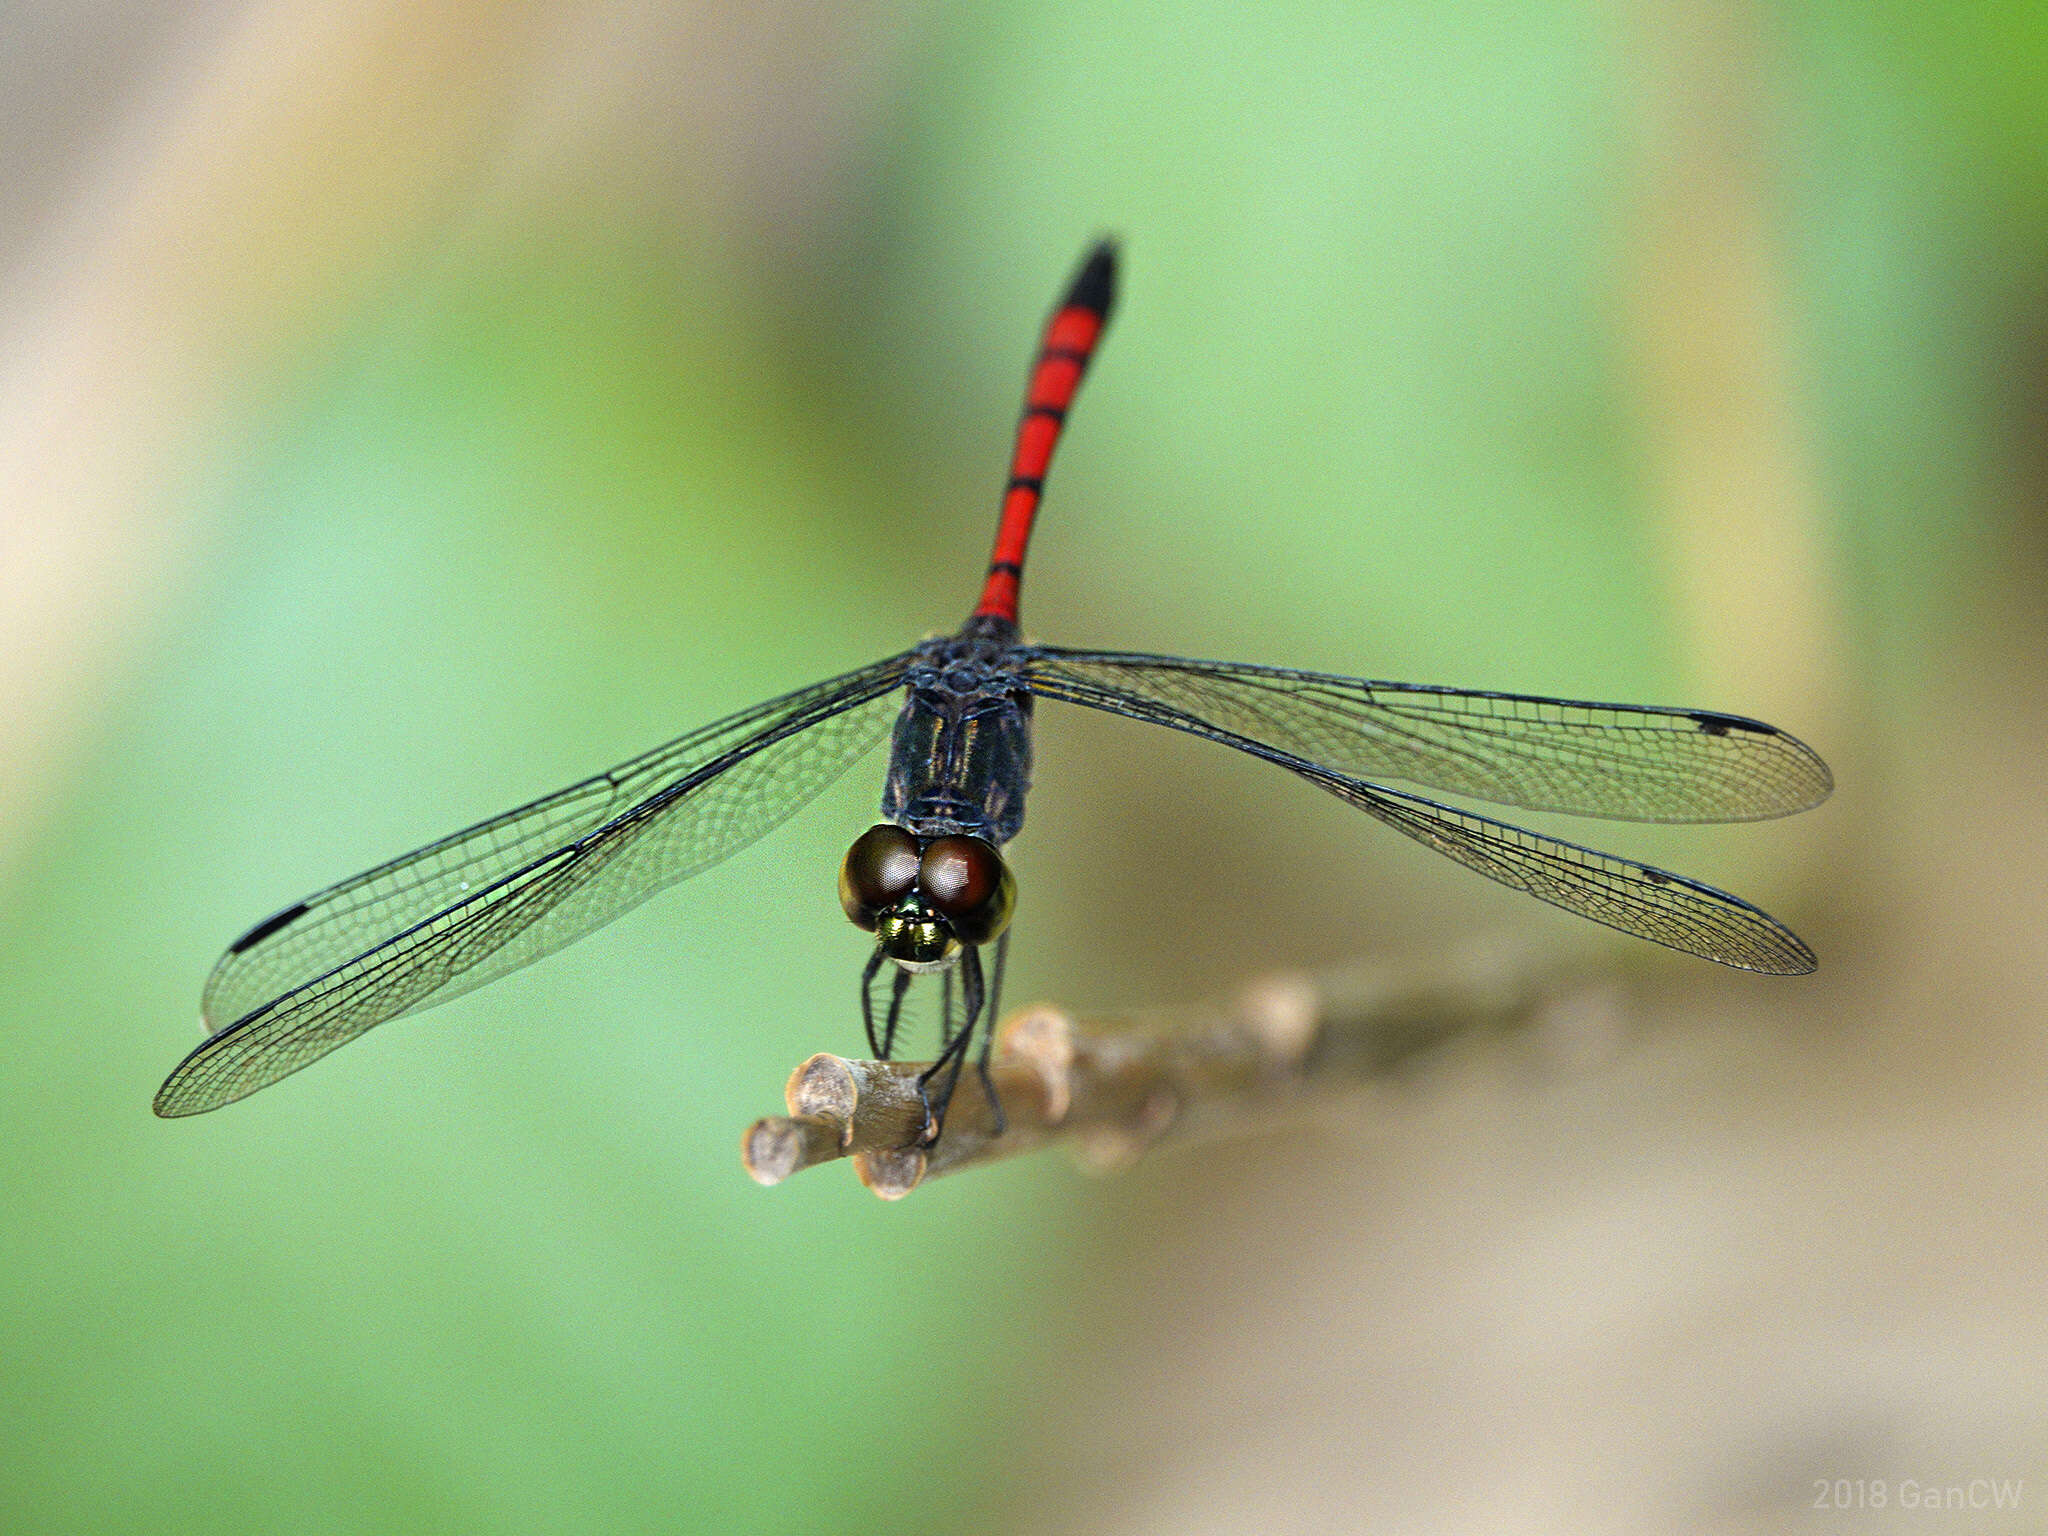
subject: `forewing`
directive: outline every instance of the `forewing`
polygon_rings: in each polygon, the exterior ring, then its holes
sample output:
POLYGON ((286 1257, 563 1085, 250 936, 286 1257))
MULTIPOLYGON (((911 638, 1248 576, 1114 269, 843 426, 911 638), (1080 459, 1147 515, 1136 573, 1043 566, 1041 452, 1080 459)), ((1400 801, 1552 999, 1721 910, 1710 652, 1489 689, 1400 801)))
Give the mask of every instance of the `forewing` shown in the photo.
POLYGON ((1833 788, 1826 764, 1800 740, 1759 721, 1715 712, 1600 703, 1375 681, 1276 668, 1135 654, 1032 647, 1026 657, 1032 692, 1210 735, 1242 737, 1346 776, 1397 780, 1500 804, 1608 818, 1666 822, 1743 821, 1784 815, 1817 805, 1833 788))
POLYGON ((717 863, 762 835, 812 798, 882 739, 894 714, 907 654, 783 697, 708 726, 597 776, 329 888, 251 930, 221 960, 206 989, 205 1016, 217 1031, 173 1072, 156 1099, 159 1114, 191 1114, 233 1101, 296 1070, 380 1022, 447 1000, 560 948, 635 906, 658 890, 717 863))

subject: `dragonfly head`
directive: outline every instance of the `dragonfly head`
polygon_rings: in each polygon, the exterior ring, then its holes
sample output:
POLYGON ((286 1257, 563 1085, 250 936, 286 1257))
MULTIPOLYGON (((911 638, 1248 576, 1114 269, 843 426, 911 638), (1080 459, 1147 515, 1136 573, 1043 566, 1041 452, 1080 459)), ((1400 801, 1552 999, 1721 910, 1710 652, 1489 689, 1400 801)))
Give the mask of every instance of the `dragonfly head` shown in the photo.
POLYGON ((945 836, 922 841, 901 827, 885 823, 869 829, 851 847, 842 866, 839 884, 842 906, 853 923, 877 935, 884 953, 913 972, 939 969, 955 960, 960 945, 979 945, 994 939, 1007 926, 1015 901, 1015 881, 995 846, 972 836, 945 836))

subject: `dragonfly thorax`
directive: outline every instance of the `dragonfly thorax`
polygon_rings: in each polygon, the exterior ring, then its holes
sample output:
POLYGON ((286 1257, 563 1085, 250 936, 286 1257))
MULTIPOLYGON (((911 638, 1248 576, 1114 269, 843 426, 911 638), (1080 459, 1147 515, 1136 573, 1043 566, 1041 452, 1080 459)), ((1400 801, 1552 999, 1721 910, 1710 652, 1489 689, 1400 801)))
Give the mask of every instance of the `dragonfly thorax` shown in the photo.
POLYGON ((957 635, 923 643, 906 675, 906 698, 894 730, 881 814, 924 839, 967 834, 1001 847, 1021 830, 1031 767, 1031 696, 1028 682, 1009 643, 971 628, 957 635))
POLYGON ((877 935, 883 953, 907 971, 938 970, 956 960, 960 945, 980 945, 997 937, 1007 925, 1015 902, 1015 881, 997 848, 983 839, 963 835, 921 839, 902 827, 884 824, 872 828, 853 843, 841 867, 839 886, 843 909, 855 924, 877 935))

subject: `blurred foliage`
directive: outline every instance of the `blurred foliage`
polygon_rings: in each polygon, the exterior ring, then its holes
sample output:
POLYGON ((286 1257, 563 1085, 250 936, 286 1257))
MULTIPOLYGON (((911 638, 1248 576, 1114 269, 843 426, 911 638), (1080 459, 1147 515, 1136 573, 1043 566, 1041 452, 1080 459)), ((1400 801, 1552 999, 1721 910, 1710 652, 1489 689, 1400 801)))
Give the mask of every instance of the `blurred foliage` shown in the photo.
MULTIPOLYGON (((641 209, 552 204, 487 218, 390 283, 333 347, 257 399, 211 473, 180 489, 220 536, 147 669, 106 714, 94 764, 0 903, 7 1095, 1 1523, 14 1530, 628 1530, 961 1527, 1031 1465, 990 1448, 1051 1398, 1062 1298, 1091 1216, 1089 1191, 1055 1161, 1007 1166, 886 1209, 829 1173, 764 1193, 738 1174, 736 1134, 808 1051, 854 1048, 860 939, 835 912, 832 873, 878 789, 870 766, 758 848, 537 969, 374 1037, 228 1113, 168 1126, 146 1113, 153 1086, 186 1046, 203 964, 244 924, 307 890, 711 718, 957 623, 971 599, 1031 333, 1077 250, 1102 228, 1128 237, 1124 303, 1062 455, 1026 595, 1027 623, 1048 638, 1490 686, 1660 698, 1685 675, 1646 552, 1649 511, 1615 293, 1627 217, 1629 52, 1601 7, 1004 5, 936 13, 881 107, 844 247, 812 252, 802 294, 668 237, 641 209)), ((1845 648, 1880 698, 1937 668, 1954 598, 2000 557, 2017 515, 2000 479, 2017 335, 2040 341, 2044 28, 2005 8, 1792 7, 1774 22, 1775 169, 1807 404, 1853 610, 1845 648)), ((1105 725, 1045 725, 1013 992, 1115 1001, 1486 920, 1510 904, 1294 787, 1105 725)))

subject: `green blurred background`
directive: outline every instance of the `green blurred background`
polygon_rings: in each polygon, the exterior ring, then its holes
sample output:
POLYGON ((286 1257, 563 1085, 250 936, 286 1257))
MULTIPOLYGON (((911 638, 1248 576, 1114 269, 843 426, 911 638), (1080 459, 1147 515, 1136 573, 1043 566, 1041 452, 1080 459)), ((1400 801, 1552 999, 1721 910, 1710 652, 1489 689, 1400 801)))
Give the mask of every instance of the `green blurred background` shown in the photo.
POLYGON ((1 1528, 12 1531, 1320 1530, 1928 1530, 1901 1485, 2031 1477, 2020 1512, 1973 1512, 1967 1529, 2036 1530, 2047 1493, 2042 1112, 2044 392, 2048 379, 2048 14, 2038 6, 1340 3, 1292 5, 133 4, 0 11, 0 698, 1 1528), (1309 1131, 1159 1157, 1106 1182, 1035 1156, 879 1204, 836 1168, 763 1191, 739 1172, 736 1137, 810 1051, 855 1049, 862 938, 835 911, 836 859, 874 811, 879 759, 764 843, 540 967, 385 1031, 227 1113, 167 1124, 147 1113, 224 941, 303 892, 725 713, 956 625, 973 599, 1034 329, 1088 239, 1124 238, 1122 303, 1063 446, 1026 589, 1026 626, 1043 638, 1488 687, 1705 705, 1771 718, 1823 750, 1843 790, 1800 822, 1727 830, 1577 829, 1732 887, 1794 922, 1823 954, 1817 979, 1775 983, 1663 958, 1484 884, 1251 762, 1044 709, 1009 996, 1085 1007, 1194 998, 1279 966, 1435 955, 1484 934, 1617 967, 1641 1000, 1625 1040, 1585 1061, 1477 1051, 1309 1131), (1885 1510, 1812 1510, 1813 1484, 1885 1480, 1885 1510))

